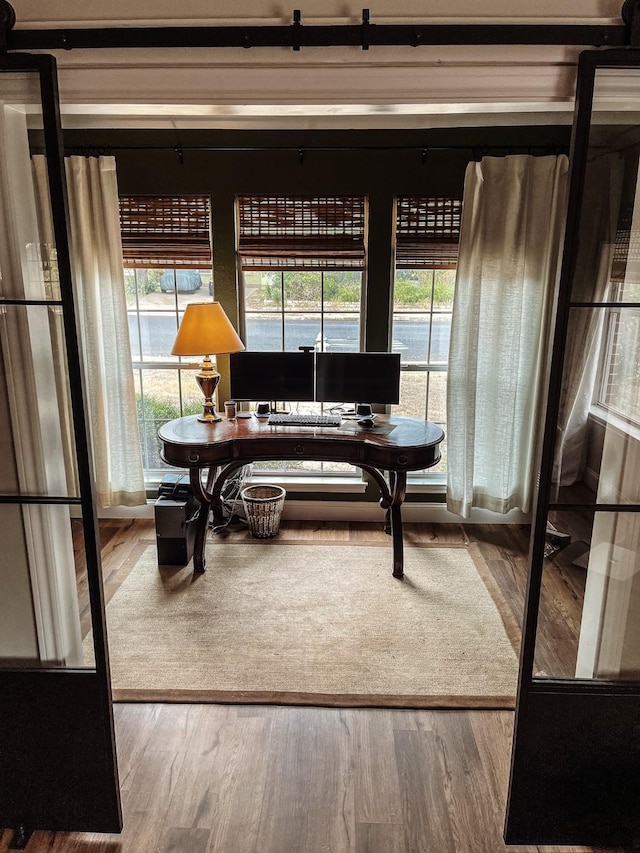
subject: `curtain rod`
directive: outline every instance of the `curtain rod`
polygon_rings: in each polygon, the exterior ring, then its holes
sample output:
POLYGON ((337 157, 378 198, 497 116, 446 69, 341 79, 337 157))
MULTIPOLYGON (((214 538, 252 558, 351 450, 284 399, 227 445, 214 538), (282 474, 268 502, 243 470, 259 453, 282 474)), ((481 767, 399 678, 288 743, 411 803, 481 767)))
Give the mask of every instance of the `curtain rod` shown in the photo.
POLYGON ((124 48, 199 47, 212 48, 235 47, 286 47, 298 52, 303 47, 351 46, 366 50, 375 46, 468 45, 567 45, 602 47, 636 46, 640 40, 640 16, 638 0, 625 0, 621 9, 622 24, 371 24, 369 9, 362 9, 362 20, 360 24, 303 25, 300 10, 293 10, 292 24, 276 25, 177 27, 111 27, 48 29, 15 29, 15 12, 7 0, 0 0, 0 50, 27 50, 124 48))
POLYGON ((185 152, 287 152, 296 153, 301 164, 307 152, 333 152, 366 151, 378 152, 387 151, 410 151, 419 152, 423 163, 430 153, 441 151, 469 151, 475 160, 494 152, 535 154, 567 154, 569 149, 568 145, 549 144, 517 145, 501 145, 455 144, 443 146, 425 145, 347 145, 333 146, 329 145, 275 146, 183 145, 178 143, 173 145, 96 145, 64 146, 65 155, 94 156, 108 156, 118 151, 164 151, 176 153, 180 159, 185 152))

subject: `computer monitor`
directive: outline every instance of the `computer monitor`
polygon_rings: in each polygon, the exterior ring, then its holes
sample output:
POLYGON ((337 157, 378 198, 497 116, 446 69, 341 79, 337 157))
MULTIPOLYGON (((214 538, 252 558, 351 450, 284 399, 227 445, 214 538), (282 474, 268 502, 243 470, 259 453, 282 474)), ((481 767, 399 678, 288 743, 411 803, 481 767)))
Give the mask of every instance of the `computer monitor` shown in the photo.
POLYGON ((230 387, 231 397, 235 400, 293 402, 306 402, 314 400, 314 352, 270 352, 243 351, 230 354, 230 387))
POLYGON ((330 402, 395 404, 399 403, 400 387, 400 369, 401 357, 399 353, 332 353, 316 353, 316 388, 315 399, 319 402, 330 402))

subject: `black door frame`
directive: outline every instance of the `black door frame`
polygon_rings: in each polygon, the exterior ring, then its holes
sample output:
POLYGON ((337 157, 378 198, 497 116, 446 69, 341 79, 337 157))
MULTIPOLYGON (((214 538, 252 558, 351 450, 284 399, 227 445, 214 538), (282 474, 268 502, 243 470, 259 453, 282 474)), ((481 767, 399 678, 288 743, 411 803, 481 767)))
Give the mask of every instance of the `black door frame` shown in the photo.
POLYGON ((88 426, 85 408, 84 378, 78 335, 77 307, 72 281, 68 229, 68 214, 55 59, 49 55, 0 55, 0 74, 32 72, 39 77, 48 176, 61 298, 41 301, 0 299, 0 305, 19 307, 27 304, 62 310, 80 496, 5 494, 0 497, 0 505, 63 505, 81 513, 94 649, 95 669, 0 667, 0 826, 16 828, 17 837, 25 839, 33 828, 117 832, 123 827, 117 769, 103 589, 88 426))
POLYGON ((534 661, 544 563, 548 511, 573 509, 606 512, 639 512, 640 504, 560 504, 552 502, 554 456, 567 331, 572 303, 572 284, 578 256, 580 224, 595 79, 597 68, 640 68, 640 49, 585 51, 579 59, 575 114, 570 151, 569 191, 566 229, 553 341, 538 492, 530 548, 530 572, 526 600, 505 835, 508 844, 576 844, 596 846, 629 846, 640 841, 640 683, 632 682, 534 677, 534 661))

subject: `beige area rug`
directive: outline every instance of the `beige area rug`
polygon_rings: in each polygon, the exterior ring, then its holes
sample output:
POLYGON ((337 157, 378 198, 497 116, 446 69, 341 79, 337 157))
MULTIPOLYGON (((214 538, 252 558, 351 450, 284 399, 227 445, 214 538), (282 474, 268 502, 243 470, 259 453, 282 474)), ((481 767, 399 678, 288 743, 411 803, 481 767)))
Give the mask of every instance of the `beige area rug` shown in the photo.
POLYGON ((391 577, 391 547, 324 544, 224 543, 208 545, 206 573, 194 575, 191 568, 158 567, 155 545, 148 547, 106 608, 114 697, 115 701, 147 701, 265 703, 428 708, 458 707, 513 708, 518 663, 507 627, 487 587, 492 581, 477 552, 474 561, 466 548, 405 548, 405 580, 391 577))

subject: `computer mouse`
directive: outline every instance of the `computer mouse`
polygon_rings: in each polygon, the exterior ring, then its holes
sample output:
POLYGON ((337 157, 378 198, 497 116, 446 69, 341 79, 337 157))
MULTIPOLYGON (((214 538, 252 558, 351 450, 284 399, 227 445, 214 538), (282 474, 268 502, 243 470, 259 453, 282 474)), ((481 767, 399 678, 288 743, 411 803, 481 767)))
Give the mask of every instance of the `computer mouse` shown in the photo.
POLYGON ((373 428, 374 424, 374 420, 370 418, 360 418, 358 421, 358 425, 363 428, 367 429, 369 428, 373 428))

